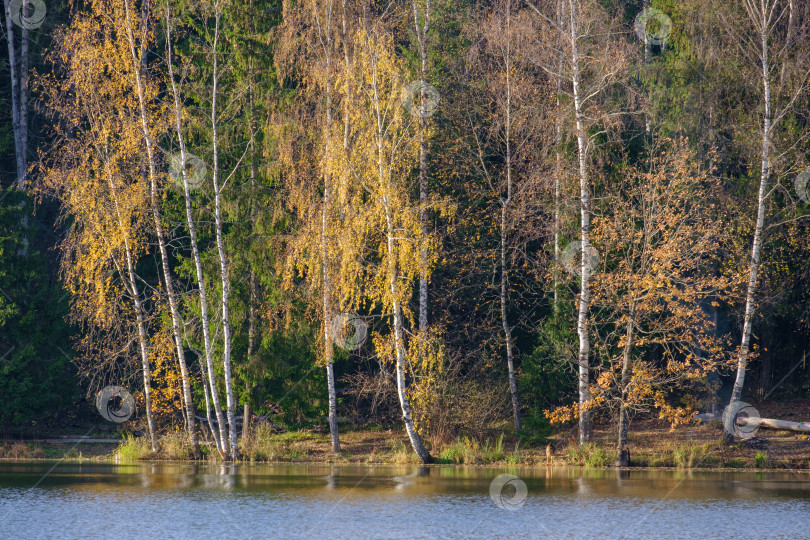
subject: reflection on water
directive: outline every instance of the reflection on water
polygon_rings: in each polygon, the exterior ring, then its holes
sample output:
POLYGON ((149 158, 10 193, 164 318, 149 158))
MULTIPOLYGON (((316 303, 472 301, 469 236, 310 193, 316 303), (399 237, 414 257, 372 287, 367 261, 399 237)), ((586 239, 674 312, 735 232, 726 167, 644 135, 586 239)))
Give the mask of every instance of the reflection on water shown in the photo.
POLYGON ((742 472, 587 470, 560 468, 341 465, 303 464, 275 465, 217 465, 174 463, 117 464, 35 463, 0 462, 0 537, 58 538, 313 537, 356 538, 424 537, 601 538, 810 538, 810 475, 803 473, 756 473, 742 472), (498 508, 489 497, 490 482, 502 472, 520 477, 529 489, 525 504, 514 512, 498 508))

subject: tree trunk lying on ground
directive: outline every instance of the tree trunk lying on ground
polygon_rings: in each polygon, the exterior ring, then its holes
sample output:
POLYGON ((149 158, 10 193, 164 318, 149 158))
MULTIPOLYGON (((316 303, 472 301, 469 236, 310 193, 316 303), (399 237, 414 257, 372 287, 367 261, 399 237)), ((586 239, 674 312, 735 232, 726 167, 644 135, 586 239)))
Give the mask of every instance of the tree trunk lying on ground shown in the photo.
MULTIPOLYGON (((741 425, 750 425, 765 428, 810 433, 810 422, 797 422, 773 419, 753 417, 739 418, 736 421, 741 425)), ((722 415, 717 413, 703 413, 696 416, 696 418, 704 422, 715 420, 722 420, 722 415)))
POLYGON ((764 418, 750 417, 748 418, 738 419, 738 422, 747 425, 752 425, 761 428, 767 428, 781 430, 810 433, 810 422, 806 422, 804 423, 764 418))

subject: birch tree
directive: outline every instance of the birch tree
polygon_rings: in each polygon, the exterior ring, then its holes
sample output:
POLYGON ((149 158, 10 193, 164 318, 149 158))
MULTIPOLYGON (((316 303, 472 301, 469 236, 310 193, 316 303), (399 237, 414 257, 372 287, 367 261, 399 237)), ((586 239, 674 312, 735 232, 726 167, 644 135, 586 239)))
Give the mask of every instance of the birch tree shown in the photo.
POLYGON ((470 65, 485 82, 483 110, 490 110, 485 127, 470 126, 477 147, 478 167, 491 195, 497 202, 497 216, 495 220, 498 237, 496 262, 498 279, 498 319, 502 331, 515 430, 521 429, 520 409, 516 376, 516 356, 512 324, 509 318, 514 309, 510 299, 511 291, 510 276, 516 272, 511 268, 522 229, 531 223, 523 213, 530 210, 531 206, 518 204, 532 191, 532 176, 537 176, 532 166, 532 157, 540 152, 542 114, 545 108, 541 87, 532 67, 526 64, 525 37, 534 31, 529 13, 519 9, 519 3, 507 0, 496 4, 493 11, 489 11, 473 23, 476 29, 476 41, 485 44, 470 54, 470 65), (485 133, 486 140, 479 132, 485 133))
POLYGON ((166 8, 166 42, 168 77, 172 93, 172 98, 174 126, 180 151, 180 174, 183 185, 183 193, 186 221, 189 232, 189 241, 192 252, 196 281, 199 292, 205 363, 203 369, 204 379, 203 383, 209 427, 213 427, 210 416, 209 396, 217 421, 218 431, 211 429, 213 438, 218 452, 223 456, 228 453, 224 443, 227 439, 225 432, 225 420, 220 402, 219 390, 216 380, 213 358, 213 348, 209 310, 209 296, 202 265, 196 224, 192 212, 192 201, 188 167, 189 159, 184 131, 183 110, 178 85, 175 78, 173 65, 171 29, 174 23, 168 2, 166 8))
POLYGON ((785 170, 783 166, 774 171, 774 160, 778 164, 795 142, 781 140, 779 130, 795 110, 801 97, 807 95, 810 66, 807 56, 807 42, 797 39, 794 30, 799 13, 795 12, 794 2, 779 0, 743 0, 744 14, 740 21, 734 17, 734 6, 729 7, 723 19, 725 28, 738 45, 742 59, 758 78, 760 102, 759 169, 759 185, 757 193, 757 208, 747 272, 748 276, 745 295, 742 333, 737 355, 737 370, 729 406, 741 399, 751 348, 751 339, 756 309, 757 288, 763 256, 763 245, 766 233, 769 202, 774 191, 772 176, 785 170))
POLYGON ((138 108, 145 151, 145 157, 150 189, 150 205, 156 236, 161 257, 161 265, 172 324, 173 337, 182 379, 183 398, 187 423, 186 430, 195 456, 199 451, 199 445, 196 434, 196 425, 189 373, 186 361, 178 302, 175 291, 174 277, 170 267, 170 260, 159 200, 156 146, 154 138, 153 117, 161 112, 162 108, 155 107, 153 102, 156 91, 148 73, 147 56, 147 48, 153 32, 154 17, 151 2, 147 1, 142 3, 140 17, 136 20, 129 0, 123 0, 123 17, 118 17, 114 6, 110 6, 111 12, 116 14, 116 20, 125 24, 123 31, 126 37, 131 61, 130 73, 131 83, 138 98, 138 108))
POLYGON ((302 221, 302 229, 298 234, 291 258, 306 275, 313 286, 319 288, 319 305, 323 358, 327 373, 328 417, 333 452, 340 452, 334 360, 338 315, 336 304, 342 293, 340 275, 343 256, 341 248, 342 227, 337 216, 345 210, 338 201, 342 190, 340 172, 334 165, 335 154, 344 152, 349 144, 349 100, 343 91, 343 127, 338 126, 340 101, 336 89, 338 74, 347 69, 352 28, 351 20, 352 5, 343 0, 340 6, 333 0, 312 0, 305 3, 285 2, 285 42, 278 55, 282 73, 301 70, 306 88, 306 98, 314 102, 315 114, 301 119, 305 129, 313 131, 312 146, 305 159, 313 159, 315 167, 307 166, 296 158, 295 171, 291 173, 297 185, 293 186, 293 203, 302 221), (315 175, 320 185, 316 187, 304 179, 306 174, 315 175), (315 206, 311 197, 316 188, 321 194, 315 206), (299 42, 291 36, 300 32, 307 38, 299 42))
POLYGON ((38 27, 45 15, 43 6, 36 10, 28 1, 16 2, 9 0, 4 0, 5 30, 9 60, 11 95, 12 128, 15 150, 16 180, 15 185, 21 189, 26 187, 28 161, 29 63, 29 29, 38 27))
POLYGON ((424 246, 429 258, 435 250, 435 242, 423 237, 417 204, 411 198, 408 172, 417 155, 418 147, 407 113, 400 100, 405 83, 401 64, 394 54, 393 38, 379 20, 366 21, 355 37, 355 58, 351 72, 352 106, 351 136, 354 143, 346 157, 347 165, 355 179, 365 190, 368 198, 362 221, 356 223, 369 231, 371 246, 379 258, 379 265, 372 269, 364 293, 371 301, 379 304, 391 318, 391 336, 374 339, 379 356, 390 358, 395 364, 398 397, 407 434, 415 452, 424 464, 433 460, 415 426, 407 387, 406 320, 409 316, 408 303, 414 281, 422 269, 420 254, 424 246))
MULTIPOLYGON (((424 5, 418 0, 411 0, 413 15, 414 30, 417 38, 420 62, 419 66, 420 98, 420 105, 418 110, 419 122, 419 198, 421 206, 420 219, 423 235, 427 235, 428 229, 427 201, 428 197, 428 144, 427 135, 428 109, 428 35, 430 28, 431 6, 430 0, 424 0, 424 5)), ((419 330, 424 337, 428 327, 428 283, 424 269, 419 277, 419 330)), ((427 253, 420 253, 421 262, 422 266, 427 266, 427 253)))
POLYGON ((223 196, 222 191, 233 175, 233 170, 228 177, 223 178, 219 163, 218 130, 220 123, 217 106, 220 79, 218 50, 222 12, 221 6, 218 2, 214 7, 214 26, 210 53, 212 67, 210 117, 213 168, 212 177, 215 209, 214 210, 217 251, 219 262, 221 289, 221 310, 223 334, 223 367, 225 384, 228 428, 228 443, 231 459, 239 459, 235 420, 235 404, 231 363, 232 341, 230 314, 230 286, 229 265, 224 244, 223 227, 223 196))
POLYGON ((76 221, 64 248, 63 266, 67 283, 71 284, 73 316, 110 336, 118 336, 117 327, 134 322, 140 356, 147 424, 152 451, 158 450, 151 408, 151 370, 149 362, 149 340, 144 288, 136 270, 137 259, 145 250, 147 227, 139 218, 146 204, 147 187, 138 172, 140 137, 133 98, 120 78, 111 85, 107 79, 110 72, 126 72, 128 51, 113 39, 114 33, 108 22, 90 13, 81 13, 69 28, 61 31, 55 37, 56 46, 50 56, 63 82, 57 85, 51 77, 44 77, 42 88, 46 90, 56 124, 56 145, 43 171, 43 185, 63 203, 65 212, 76 221))
POLYGON ((600 5, 586 0, 566 0, 561 12, 553 18, 547 14, 556 11, 549 7, 529 3, 541 21, 542 32, 553 32, 558 38, 557 45, 550 50, 544 42, 538 42, 537 64, 553 76, 562 77, 568 82, 569 115, 573 117, 573 132, 576 139, 576 169, 579 182, 579 228, 578 241, 580 245, 578 267, 579 293, 577 301, 578 373, 579 411, 578 415, 580 444, 590 439, 590 416, 585 405, 589 402, 590 362, 591 350, 588 317, 590 302, 591 259, 590 224, 592 208, 591 181, 588 163, 589 153, 593 153, 594 139, 614 120, 598 108, 600 95, 625 68, 626 55, 607 14, 600 5), (564 51, 566 58, 563 74, 557 71, 559 54, 554 51, 564 51))

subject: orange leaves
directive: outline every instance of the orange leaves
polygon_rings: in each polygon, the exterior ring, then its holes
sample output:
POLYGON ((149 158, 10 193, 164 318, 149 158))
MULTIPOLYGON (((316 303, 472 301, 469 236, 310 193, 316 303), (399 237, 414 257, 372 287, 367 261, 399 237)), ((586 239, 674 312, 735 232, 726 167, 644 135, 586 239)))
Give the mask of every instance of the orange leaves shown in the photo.
POLYGON ((661 392, 655 392, 654 399, 656 406, 659 410, 659 418, 669 420, 673 429, 679 425, 686 425, 692 422, 698 411, 687 407, 672 406, 667 401, 665 395, 661 392))
MULTIPOLYGON (((605 260, 594 278, 591 291, 595 312, 592 316, 592 327, 596 336, 594 351, 600 359, 595 384, 591 386, 591 406, 623 406, 635 410, 656 407, 662 416, 683 423, 690 417, 690 411, 665 399, 672 389, 692 384, 723 363, 728 356, 723 341, 712 333, 713 324, 707 308, 730 297, 734 284, 730 277, 719 274, 716 245, 723 239, 722 217, 712 210, 713 196, 720 191, 716 180, 700 169, 685 143, 668 141, 669 150, 652 158, 648 172, 630 169, 609 187, 604 205, 595 211, 591 240, 605 260)), ((570 418, 569 411, 561 409, 550 414, 554 418, 570 418)))

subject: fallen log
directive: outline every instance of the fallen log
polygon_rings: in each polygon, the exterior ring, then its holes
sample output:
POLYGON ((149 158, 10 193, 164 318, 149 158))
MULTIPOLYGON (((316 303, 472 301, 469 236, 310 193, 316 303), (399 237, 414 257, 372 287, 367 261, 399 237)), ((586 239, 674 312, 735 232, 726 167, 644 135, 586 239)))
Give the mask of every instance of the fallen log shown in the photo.
MULTIPOLYGON (((287 430, 284 427, 273 423, 269 421, 267 416, 253 415, 251 417, 255 420, 251 423, 256 424, 260 422, 265 422, 272 428, 276 430, 281 432, 285 432, 287 430)), ((236 427, 237 426, 243 426, 243 415, 238 415, 234 417, 236 427)), ((208 418, 195 415, 195 418, 206 424, 208 423, 208 418)), ((213 424, 218 424, 217 420, 214 416, 211 420, 213 424)))
POLYGON ((782 420, 753 417, 740 417, 735 421, 739 425, 749 425, 761 428, 766 428, 780 430, 785 430, 799 432, 810 433, 810 422, 802 423, 782 420))

